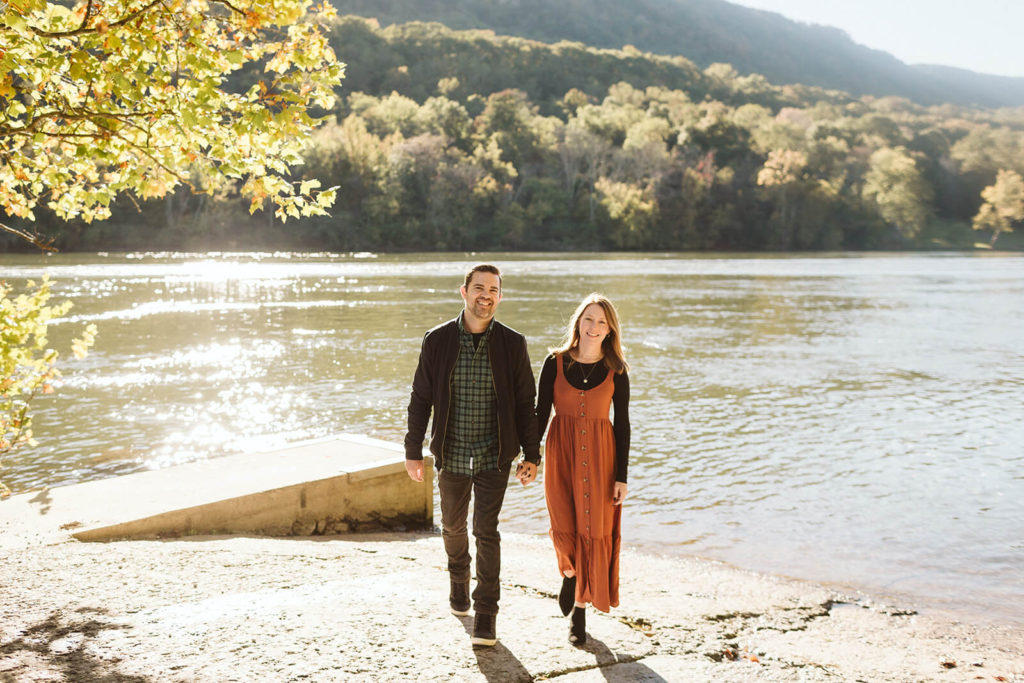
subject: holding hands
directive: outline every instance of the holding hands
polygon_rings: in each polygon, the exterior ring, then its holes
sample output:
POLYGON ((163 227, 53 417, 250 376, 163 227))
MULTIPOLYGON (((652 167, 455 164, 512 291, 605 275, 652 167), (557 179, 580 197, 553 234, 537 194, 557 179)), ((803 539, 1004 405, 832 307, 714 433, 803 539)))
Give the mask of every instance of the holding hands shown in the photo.
POLYGON ((524 460, 519 462, 516 468, 516 477, 524 487, 536 479, 538 470, 538 466, 531 462, 524 460))

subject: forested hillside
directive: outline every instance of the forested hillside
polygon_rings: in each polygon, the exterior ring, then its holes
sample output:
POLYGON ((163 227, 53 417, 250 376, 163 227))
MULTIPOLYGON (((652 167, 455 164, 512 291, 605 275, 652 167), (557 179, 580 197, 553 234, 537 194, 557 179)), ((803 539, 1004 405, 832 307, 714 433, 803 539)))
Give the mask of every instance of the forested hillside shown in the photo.
POLYGON ((841 30, 791 21, 779 14, 740 6, 721 0, 565 0, 337 0, 338 12, 376 18, 383 25, 416 21, 435 21, 457 29, 490 29, 500 34, 520 36, 548 42, 576 41, 596 47, 621 48, 627 44, 652 53, 684 56, 702 69, 716 62, 731 64, 740 74, 759 74, 776 84, 798 83, 845 91, 855 95, 902 96, 922 104, 948 103, 987 106, 1024 106, 1024 78, 1005 78, 940 67, 908 66, 889 54, 856 44, 841 30))
MULTIPOLYGON (((217 196, 181 192, 161 202, 120 203, 109 222, 66 225, 40 217, 62 249, 115 249, 292 248, 346 250, 623 249, 719 249, 723 250, 957 248, 998 237, 997 246, 1020 247, 1020 234, 1004 234, 1024 220, 1024 150, 1024 109, 979 109, 947 105, 926 107, 901 98, 860 97, 806 86, 774 85, 760 75, 742 76, 724 64, 701 69, 685 58, 657 56, 634 49, 606 50, 565 42, 553 44, 420 23, 384 27, 357 17, 341 17, 331 29, 334 48, 349 67, 337 108, 310 142, 303 175, 341 188, 331 217, 276 223, 227 192, 217 196)), ((244 72, 238 77, 250 83, 262 75, 244 72)))

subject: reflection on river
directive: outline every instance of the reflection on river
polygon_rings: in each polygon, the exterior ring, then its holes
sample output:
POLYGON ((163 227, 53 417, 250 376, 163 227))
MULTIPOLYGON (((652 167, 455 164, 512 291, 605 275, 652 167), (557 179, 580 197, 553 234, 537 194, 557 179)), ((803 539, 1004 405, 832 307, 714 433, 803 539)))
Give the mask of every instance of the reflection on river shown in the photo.
MULTIPOLYGON (((618 303, 632 365, 633 452, 623 541, 652 552, 716 557, 747 568, 838 583, 1013 620, 1024 620, 1024 410, 1024 257, 995 255, 725 256, 489 254, 505 271, 505 296, 497 317, 528 335, 535 371, 580 297, 597 289, 618 303)), ((4 475, 15 489, 65 484, 345 431, 401 442, 411 376, 423 331, 459 312, 459 279, 477 255, 211 255, 138 254, 0 258, 0 276, 16 286, 49 271, 58 297, 76 301, 69 318, 52 328, 51 341, 61 347, 89 321, 99 325, 98 344, 86 360, 65 362, 65 386, 37 403, 37 448, 24 453, 4 475)), ((503 530, 536 534, 547 532, 541 486, 514 486, 506 499, 503 530)))

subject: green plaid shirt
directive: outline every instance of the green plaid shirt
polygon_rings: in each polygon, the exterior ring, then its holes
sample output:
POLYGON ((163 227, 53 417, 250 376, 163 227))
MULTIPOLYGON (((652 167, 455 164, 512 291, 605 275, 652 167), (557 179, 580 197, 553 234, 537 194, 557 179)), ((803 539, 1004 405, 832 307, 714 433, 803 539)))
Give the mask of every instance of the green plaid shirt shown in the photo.
POLYGON ((493 328, 490 324, 476 347, 472 334, 465 329, 460 315, 459 322, 459 350, 451 381, 452 408, 450 412, 444 462, 444 469, 454 474, 471 475, 484 471, 497 469, 499 449, 497 408, 488 349, 488 344, 493 328))

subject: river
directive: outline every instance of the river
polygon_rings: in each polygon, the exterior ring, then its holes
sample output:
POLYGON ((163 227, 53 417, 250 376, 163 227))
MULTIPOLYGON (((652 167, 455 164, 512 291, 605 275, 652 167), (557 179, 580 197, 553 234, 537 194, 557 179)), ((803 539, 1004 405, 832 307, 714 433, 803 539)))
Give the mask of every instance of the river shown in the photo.
MULTIPOLYGON (((528 335, 535 372, 579 299, 594 290, 607 294, 619 307, 631 371, 633 441, 623 543, 654 553, 709 557, 749 569, 819 581, 964 614, 1024 622, 1024 257, 998 254, 825 254, 801 255, 581 254, 135 254, 0 255, 0 277, 18 287, 48 271, 58 300, 74 300, 72 312, 51 328, 51 343, 64 350, 62 386, 36 402, 36 448, 19 453, 2 475, 15 491, 74 483, 345 431, 402 442, 410 381, 423 332, 460 311, 459 285, 466 267, 483 259, 498 263, 506 275, 497 318, 528 335), (70 338, 91 321, 100 328, 95 349, 80 362, 66 353, 70 338)), ((501 528, 544 536, 547 521, 541 486, 510 486, 501 528)))

